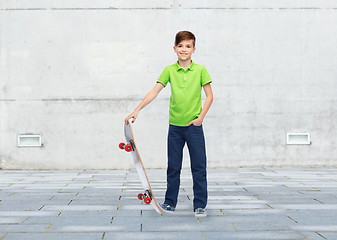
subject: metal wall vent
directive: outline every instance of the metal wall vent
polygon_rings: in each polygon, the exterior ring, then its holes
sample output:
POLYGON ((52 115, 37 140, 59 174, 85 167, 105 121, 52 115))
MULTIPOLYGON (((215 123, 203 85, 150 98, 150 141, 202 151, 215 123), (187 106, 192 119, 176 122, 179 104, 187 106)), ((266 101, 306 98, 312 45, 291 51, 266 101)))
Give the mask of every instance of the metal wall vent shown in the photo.
POLYGON ((42 139, 41 135, 32 135, 27 134, 23 135, 19 135, 18 138, 18 147, 42 147, 42 139))
POLYGON ((311 144, 311 140, 310 133, 287 133, 287 144, 290 145, 295 145, 297 144, 302 145, 306 145, 311 144))

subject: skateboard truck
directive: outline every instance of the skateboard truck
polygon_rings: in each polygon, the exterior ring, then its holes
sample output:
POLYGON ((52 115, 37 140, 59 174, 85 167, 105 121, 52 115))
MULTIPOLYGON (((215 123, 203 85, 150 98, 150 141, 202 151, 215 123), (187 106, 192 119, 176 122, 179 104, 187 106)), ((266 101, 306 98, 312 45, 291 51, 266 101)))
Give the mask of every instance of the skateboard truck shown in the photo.
POLYGON ((124 151, 128 152, 134 151, 135 146, 132 140, 128 143, 129 144, 121 143, 119 144, 119 148, 122 150, 126 150, 124 151))
POLYGON ((139 195, 138 193, 138 199, 140 200, 144 200, 145 205, 146 204, 150 204, 152 200, 152 195, 150 191, 148 190, 146 190, 144 194, 140 193, 139 195))

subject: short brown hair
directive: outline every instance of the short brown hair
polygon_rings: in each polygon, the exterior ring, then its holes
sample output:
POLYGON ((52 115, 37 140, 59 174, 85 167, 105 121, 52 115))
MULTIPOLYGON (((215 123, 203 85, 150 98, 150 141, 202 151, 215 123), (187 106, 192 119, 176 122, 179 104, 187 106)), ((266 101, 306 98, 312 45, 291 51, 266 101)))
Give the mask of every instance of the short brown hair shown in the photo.
POLYGON ((177 33, 175 37, 175 46, 177 46, 181 41, 188 40, 193 40, 193 45, 194 47, 196 43, 196 39, 194 34, 188 31, 181 31, 177 33))

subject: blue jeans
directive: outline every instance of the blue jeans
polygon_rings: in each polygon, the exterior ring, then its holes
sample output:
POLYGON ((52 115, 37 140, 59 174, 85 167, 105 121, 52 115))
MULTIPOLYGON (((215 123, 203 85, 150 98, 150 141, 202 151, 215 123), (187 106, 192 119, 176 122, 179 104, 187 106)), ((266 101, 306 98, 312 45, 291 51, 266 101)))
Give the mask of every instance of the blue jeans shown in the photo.
POLYGON ((180 176, 182 165, 184 143, 187 143, 190 156, 192 176, 193 176, 193 190, 194 194, 193 205, 194 209, 199 208, 206 208, 208 194, 207 191, 206 155, 204 134, 202 125, 200 126, 196 126, 192 125, 188 127, 184 127, 169 125, 168 142, 168 157, 167 180, 167 189, 165 197, 165 203, 176 208, 180 184, 180 176))

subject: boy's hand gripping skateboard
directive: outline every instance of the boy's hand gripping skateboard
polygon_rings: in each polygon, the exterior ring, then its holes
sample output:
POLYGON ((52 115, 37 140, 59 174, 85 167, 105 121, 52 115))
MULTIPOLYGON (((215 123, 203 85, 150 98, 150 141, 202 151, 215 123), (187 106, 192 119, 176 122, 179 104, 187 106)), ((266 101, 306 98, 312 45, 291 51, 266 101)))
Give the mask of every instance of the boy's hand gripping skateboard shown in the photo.
POLYGON ((159 214, 163 215, 163 210, 162 212, 161 208, 155 199, 154 195, 149 182, 146 172, 135 143, 132 130, 131 123, 127 124, 129 125, 124 124, 124 131, 126 142, 127 143, 121 143, 119 144, 119 148, 126 151, 127 152, 131 153, 137 172, 144 190, 144 193, 142 193, 138 194, 138 199, 140 200, 144 200, 145 204, 151 204, 151 205, 159 214))

